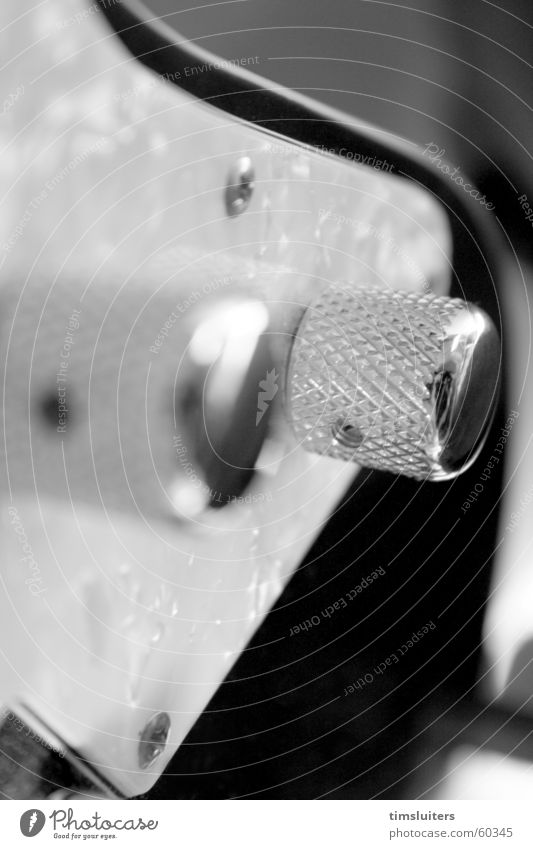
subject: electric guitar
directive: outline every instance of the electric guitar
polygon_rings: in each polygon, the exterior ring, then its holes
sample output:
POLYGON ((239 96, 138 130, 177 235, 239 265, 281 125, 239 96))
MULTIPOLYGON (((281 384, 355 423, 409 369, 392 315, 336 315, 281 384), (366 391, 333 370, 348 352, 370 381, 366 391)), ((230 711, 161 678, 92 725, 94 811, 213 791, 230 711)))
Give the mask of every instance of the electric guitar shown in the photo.
MULTIPOLYGON (((238 660, 248 658, 261 625, 293 576, 327 537, 319 534, 336 514, 368 519, 372 544, 367 570, 351 590, 290 617, 259 652, 277 663, 302 634, 311 636, 337 614, 361 618, 362 580, 393 596, 383 574, 402 574, 402 546, 397 538, 380 540, 379 524, 398 530, 407 516, 420 515, 419 531, 408 533, 428 551, 408 552, 415 573, 451 534, 477 544, 471 521, 483 493, 487 514, 496 516, 507 435, 522 423, 501 401, 500 284, 507 259, 491 216, 418 152, 374 128, 261 79, 247 67, 214 57, 152 19, 133 3, 49 0, 24 13, 10 0, 2 5, 3 79, 0 337, 3 384, 1 687, 3 710, 1 789, 6 798, 131 797, 149 793, 174 757, 238 660)), ((345 688, 361 694, 395 661, 384 652, 345 688)), ((407 670, 417 642, 433 640, 434 617, 409 648, 411 625, 398 626, 407 670)), ((468 635, 482 633, 478 602, 472 620, 464 616, 468 635)), ((482 546, 493 554, 496 521, 482 546)))

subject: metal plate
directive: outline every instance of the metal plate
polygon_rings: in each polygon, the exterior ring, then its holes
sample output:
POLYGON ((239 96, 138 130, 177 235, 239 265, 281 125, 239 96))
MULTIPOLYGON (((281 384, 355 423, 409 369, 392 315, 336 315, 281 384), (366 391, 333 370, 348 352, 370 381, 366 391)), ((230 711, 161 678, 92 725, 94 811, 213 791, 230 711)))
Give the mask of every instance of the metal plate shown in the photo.
POLYGON ((0 16, 10 35, 5 58, 20 93, 1 128, 0 182, 5 199, 0 222, 1 277, 0 303, 5 425, 2 437, 8 462, 2 468, 1 700, 10 705, 26 704, 125 795, 141 794, 152 785, 283 588, 352 479, 354 468, 303 452, 278 417, 270 435, 270 457, 242 500, 192 523, 180 523, 167 511, 164 491, 147 468, 146 421, 158 467, 176 468, 172 443, 171 386, 193 303, 244 289, 254 297, 303 305, 329 281, 349 279, 442 293, 448 286, 450 240, 445 218, 431 196, 393 176, 384 162, 369 168, 324 155, 246 125, 178 90, 133 61, 92 5, 48 0, 19 21, 17 3, 5 2, 0 16), (39 400, 56 383, 67 333, 71 336, 72 366, 65 370, 72 407, 71 431, 58 440, 44 421, 39 400), (255 174, 255 189, 243 214, 228 217, 225 200, 228 177, 241 156, 251 157, 255 174), (158 712, 167 712, 172 723, 164 753, 145 770, 138 765, 143 730, 158 712), (172 308, 183 316, 162 356, 148 350, 172 308), (118 485, 123 468, 114 438, 118 420, 127 472, 142 500, 138 508, 118 485), (124 393, 117 392, 120 356, 126 349, 124 393), (153 398, 147 405, 144 393, 149 368, 154 369, 153 398))

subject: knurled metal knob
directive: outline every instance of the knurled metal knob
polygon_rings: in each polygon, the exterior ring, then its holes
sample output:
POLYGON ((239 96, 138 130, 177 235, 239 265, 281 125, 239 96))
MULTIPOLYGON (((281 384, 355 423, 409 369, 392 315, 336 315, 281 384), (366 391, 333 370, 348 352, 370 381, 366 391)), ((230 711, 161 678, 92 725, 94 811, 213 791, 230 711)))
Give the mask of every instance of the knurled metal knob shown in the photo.
POLYGON ((305 310, 295 334, 287 365, 285 393, 288 417, 299 442, 309 451, 420 479, 444 480, 453 477, 472 464, 480 450, 491 422, 499 385, 501 352, 498 334, 490 318, 480 309, 461 300, 387 290, 336 286, 328 289, 305 310))

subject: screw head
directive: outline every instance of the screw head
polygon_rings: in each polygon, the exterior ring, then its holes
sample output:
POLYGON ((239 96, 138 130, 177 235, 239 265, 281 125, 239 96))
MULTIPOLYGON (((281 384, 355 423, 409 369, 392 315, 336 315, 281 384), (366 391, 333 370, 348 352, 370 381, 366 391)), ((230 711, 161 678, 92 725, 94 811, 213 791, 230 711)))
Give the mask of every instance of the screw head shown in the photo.
POLYGON ((169 715, 165 712, 160 712, 153 717, 146 725, 140 735, 140 741, 138 751, 138 758, 139 764, 142 769, 146 769, 152 765, 164 751, 167 741, 171 725, 171 721, 169 715))
POLYGON ((339 417, 332 427, 332 434, 334 439, 346 448, 353 450, 357 449, 363 441, 363 435, 359 427, 355 424, 351 424, 346 418, 339 417))
POLYGON ((254 188, 254 181, 255 175, 252 163, 250 157, 240 157, 231 168, 228 176, 228 180, 225 192, 225 202, 227 215, 234 218, 245 211, 249 204, 254 188))

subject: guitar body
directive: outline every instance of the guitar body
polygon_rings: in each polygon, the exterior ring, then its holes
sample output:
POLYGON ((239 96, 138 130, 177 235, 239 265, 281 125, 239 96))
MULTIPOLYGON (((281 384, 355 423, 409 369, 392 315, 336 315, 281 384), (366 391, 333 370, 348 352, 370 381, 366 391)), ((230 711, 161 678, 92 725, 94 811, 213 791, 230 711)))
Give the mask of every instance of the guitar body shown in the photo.
MULTIPOLYGON (((349 156, 330 153, 300 131, 291 138, 280 134, 277 122, 252 123, 206 96, 135 60, 97 8, 81 1, 50 0, 18 19, 16 3, 3 3, 9 76, 3 76, 2 182, 0 329, 4 389, 2 494, 1 700, 28 723, 37 721, 70 757, 81 757, 113 792, 129 797, 148 794, 179 748, 176 772, 222 774, 192 789, 190 779, 179 779, 180 795, 290 794, 293 780, 301 796, 316 794, 316 787, 283 764, 269 782, 250 766, 250 779, 230 777, 239 765, 268 760, 269 712, 283 730, 272 753, 283 760, 302 702, 294 700, 308 662, 318 682, 309 701, 309 739, 296 733, 296 748, 321 737, 320 711, 338 701, 327 729, 339 754, 342 727, 396 690, 427 651, 428 663, 453 632, 452 603, 473 537, 471 521, 456 512, 477 479, 485 454, 460 482, 433 489, 374 474, 359 476, 356 466, 305 452, 285 422, 282 385, 267 382, 282 371, 281 356, 295 316, 332 282, 388 287, 400 291, 447 294, 452 282, 452 224, 435 194, 384 157, 353 148, 349 156), (213 416, 225 436, 232 433, 232 469, 246 469, 220 492, 209 483, 196 427, 203 397, 197 385, 211 364, 194 352, 221 334, 236 346, 239 368, 265 326, 274 341, 255 371, 252 418, 268 410, 252 460, 242 447, 250 442, 225 379, 213 379, 213 416), (375 670, 415 633, 426 628, 418 651, 406 658, 400 675, 381 676, 375 670), (374 686, 360 686, 351 702, 343 691, 367 675, 374 686), (336 657, 354 679, 335 677, 336 657), (161 747, 145 751, 155 727, 161 747), (187 738, 213 697, 215 706, 187 738), (439 546, 452 533, 455 537, 445 556, 439 546), (239 314, 242 325, 236 332, 229 317, 239 314), (405 604, 416 581, 415 603, 405 604)), ((481 629, 479 606, 468 593, 459 601, 465 630, 455 637, 469 645, 481 629)), ((386 722, 370 729, 396 782, 386 722)), ((329 762, 323 742, 311 747, 310 773, 329 762)), ((469 580, 483 593, 488 576, 477 568, 469 580)), ((353 746, 363 745, 362 763, 373 760, 357 726, 353 746)), ((330 134, 339 119, 325 112, 323 122, 330 134)), ((498 492, 499 468, 487 488, 498 492)), ((247 89, 257 84, 245 74, 247 89)))

